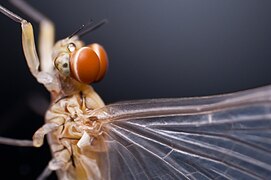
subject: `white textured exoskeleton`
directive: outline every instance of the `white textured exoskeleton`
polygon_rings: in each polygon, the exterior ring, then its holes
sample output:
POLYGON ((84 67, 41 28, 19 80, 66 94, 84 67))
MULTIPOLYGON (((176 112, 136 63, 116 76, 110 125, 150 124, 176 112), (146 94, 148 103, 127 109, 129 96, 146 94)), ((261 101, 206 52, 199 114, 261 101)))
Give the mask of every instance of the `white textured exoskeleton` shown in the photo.
POLYGON ((226 95, 196 98, 174 99, 158 99, 124 102, 105 106, 102 100, 88 84, 99 80, 105 75, 107 64, 107 56, 103 48, 97 44, 83 47, 83 42, 78 39, 84 28, 65 39, 58 41, 53 47, 54 39, 54 29, 52 23, 43 16, 21 1, 13 2, 38 21, 41 29, 39 49, 40 53, 38 58, 35 48, 32 25, 25 20, 1 6, 0 11, 17 22, 21 23, 22 31, 23 50, 30 70, 34 77, 51 92, 51 105, 45 116, 45 124, 33 135, 33 141, 26 141, 4 138, 0 138, 1 143, 12 145, 41 147, 43 143, 44 136, 47 135, 53 158, 39 178, 45 179, 54 170, 60 179, 101 179, 124 180, 135 179, 139 180, 150 179, 271 179, 271 87, 265 87, 226 95))

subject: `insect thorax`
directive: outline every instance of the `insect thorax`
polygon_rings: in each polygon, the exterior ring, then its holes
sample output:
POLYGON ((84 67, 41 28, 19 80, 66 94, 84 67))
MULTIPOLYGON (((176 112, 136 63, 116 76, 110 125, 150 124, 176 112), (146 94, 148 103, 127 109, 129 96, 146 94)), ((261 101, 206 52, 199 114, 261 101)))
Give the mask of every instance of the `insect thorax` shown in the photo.
POLYGON ((54 160, 48 167, 57 171, 59 178, 64 179, 103 179, 103 174, 102 169, 105 169, 103 157, 106 157, 107 148, 105 144, 105 138, 103 128, 102 126, 104 122, 101 122, 90 115, 93 110, 102 106, 103 106, 103 102, 91 87, 87 86, 81 90, 69 96, 63 97, 52 104, 46 115, 46 123, 53 123, 57 124, 56 130, 55 130, 48 134, 48 140, 54 160))

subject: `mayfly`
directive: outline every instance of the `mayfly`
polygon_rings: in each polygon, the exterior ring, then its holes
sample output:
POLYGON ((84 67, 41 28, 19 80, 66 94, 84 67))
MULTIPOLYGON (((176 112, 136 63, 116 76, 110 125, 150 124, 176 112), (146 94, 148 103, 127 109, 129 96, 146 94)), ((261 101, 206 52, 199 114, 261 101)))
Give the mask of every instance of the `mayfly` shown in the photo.
POLYGON ((52 171, 56 171, 58 179, 117 179, 121 180, 140 179, 269 179, 271 175, 271 86, 231 94, 197 98, 171 99, 157 99, 121 102, 105 106, 98 94, 88 84, 101 80, 106 73, 107 63, 107 55, 103 47, 97 44, 86 46, 79 39, 82 35, 91 31, 102 25, 105 21, 95 25, 91 23, 81 28, 68 37, 53 44, 53 23, 21 0, 12 2, 39 22, 41 30, 40 37, 42 43, 39 47, 40 53, 38 58, 35 46, 33 32, 31 23, 1 6, 0 11, 16 22, 21 24, 22 32, 23 51, 29 68, 32 74, 51 94, 51 104, 45 115, 45 124, 33 134, 33 141, 4 138, 0 139, 1 144, 41 147, 46 134, 52 153, 52 159, 38 179, 44 179, 49 176, 52 171))

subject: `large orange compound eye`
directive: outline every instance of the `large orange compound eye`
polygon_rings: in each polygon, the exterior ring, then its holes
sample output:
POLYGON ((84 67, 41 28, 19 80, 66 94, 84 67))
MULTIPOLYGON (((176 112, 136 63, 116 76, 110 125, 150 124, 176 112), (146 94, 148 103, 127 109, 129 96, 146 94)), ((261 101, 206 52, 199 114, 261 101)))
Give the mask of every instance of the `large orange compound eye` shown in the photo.
POLYGON ((93 44, 88 47, 83 47, 78 50, 75 50, 71 55, 70 64, 71 72, 71 76, 78 81, 84 83, 90 83, 98 81, 102 79, 106 73, 108 61, 107 60, 107 56, 105 51, 100 45, 96 44, 93 44))
POLYGON ((108 66, 108 59, 107 54, 103 47, 100 45, 96 43, 90 45, 87 47, 89 47, 93 50, 94 50, 97 55, 98 55, 100 63, 100 69, 97 77, 95 81, 100 81, 105 76, 108 66))

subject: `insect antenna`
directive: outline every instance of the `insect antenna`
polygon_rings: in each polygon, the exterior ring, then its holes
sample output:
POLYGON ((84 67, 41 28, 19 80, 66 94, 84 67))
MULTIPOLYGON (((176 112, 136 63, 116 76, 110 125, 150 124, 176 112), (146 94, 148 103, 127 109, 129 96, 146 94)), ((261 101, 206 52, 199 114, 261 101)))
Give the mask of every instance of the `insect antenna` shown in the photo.
POLYGON ((87 34, 88 33, 93 31, 99 28, 109 22, 108 21, 107 19, 104 19, 102 20, 98 23, 93 26, 89 27, 89 28, 82 32, 82 31, 77 34, 80 38, 81 37, 87 34))
POLYGON ((89 25, 93 24, 93 20, 91 19, 86 25, 84 24, 78 29, 76 30, 68 37, 69 39, 76 35, 78 35, 78 33, 82 31, 82 30, 88 26, 91 26, 89 25))
POLYGON ((99 23, 98 23, 92 26, 89 25, 93 24, 93 20, 92 20, 87 24, 86 25, 84 24, 78 29, 74 32, 68 37, 69 39, 76 35, 80 37, 81 37, 86 34, 99 28, 108 22, 108 20, 106 19, 101 20, 99 23))

